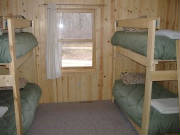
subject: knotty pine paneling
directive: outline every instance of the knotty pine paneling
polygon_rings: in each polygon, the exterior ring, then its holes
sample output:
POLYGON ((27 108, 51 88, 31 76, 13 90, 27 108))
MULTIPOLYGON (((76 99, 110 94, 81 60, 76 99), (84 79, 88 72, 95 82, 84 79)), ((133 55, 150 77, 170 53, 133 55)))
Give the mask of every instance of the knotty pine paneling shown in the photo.
MULTIPOLYGON (((1 0, 0 11, 0 15, 6 15, 10 14, 17 15, 17 14, 24 15, 25 17, 34 21, 34 25, 32 31, 37 38, 39 45, 35 52, 36 62, 34 71, 37 76, 35 82, 39 84, 43 91, 41 101, 43 103, 48 103, 53 102, 55 103, 60 102, 91 101, 98 100, 111 99, 111 90, 112 82, 111 75, 112 71, 111 64, 112 60, 111 58, 112 54, 111 49, 112 48, 110 44, 109 45, 110 35, 109 37, 110 29, 104 29, 104 23, 106 23, 105 27, 111 28, 111 21, 109 12, 111 11, 110 5, 110 1, 106 0, 107 6, 106 4, 105 8, 97 6, 95 5, 100 5, 104 4, 104 0, 14 0, 11 4, 11 0, 1 0), (54 80, 46 80, 46 65, 45 58, 46 54, 45 50, 46 42, 46 21, 47 17, 46 14, 46 10, 47 6, 41 5, 49 2, 54 2, 57 4, 81 4, 77 8, 92 8, 96 9, 96 28, 95 30, 97 34, 96 37, 96 69, 91 71, 79 72, 63 72, 63 76, 61 78, 54 80), (106 45, 108 40, 108 46, 104 49, 105 43, 106 45), (109 39, 104 41, 104 36, 109 39), (105 66, 109 64, 111 66, 105 66), (100 33, 105 33, 104 35, 100 33), (106 57, 106 60, 103 58, 106 57)), ((27 69, 21 72, 27 75, 27 69)), ((67 6, 59 6, 60 8, 68 7, 67 6)), ((77 7, 72 5, 69 7, 77 7)))
MULTIPOLYGON (((34 68, 32 72, 35 72, 35 77, 29 77, 30 80, 34 79, 35 82, 39 84, 43 91, 43 94, 41 100, 42 103, 59 102, 89 101, 98 100, 103 100, 110 99, 112 94, 111 94, 113 74, 113 59, 116 61, 115 68, 115 78, 118 79, 121 72, 126 72, 130 71, 143 72, 146 70, 141 66, 130 60, 129 59, 119 55, 117 58, 113 58, 113 49, 110 43, 110 40, 113 33, 114 23, 115 19, 119 19, 132 18, 142 16, 161 16, 161 28, 179 29, 180 30, 178 13, 180 4, 178 0, 12 0, 0 0, 0 15, 6 15, 11 14, 15 15, 19 14, 24 16, 34 21, 33 29, 29 30, 34 33, 37 38, 39 43, 39 47, 34 51, 35 60, 35 64, 34 68), (89 72, 64 72, 62 78, 54 80, 47 80, 46 77, 45 56, 46 32, 46 7, 40 4, 51 2, 69 4, 85 4, 82 8, 88 8, 96 4, 99 5, 104 4, 105 6, 97 9, 97 26, 96 30, 98 34, 97 33, 96 50, 96 70, 89 72), (89 4, 90 6, 86 6, 89 4)), ((168 82, 164 84, 167 88, 172 89, 176 92, 177 88, 176 82, 168 82)), ((160 64, 159 68, 175 68, 175 64, 165 64, 160 64)), ((21 73, 27 75, 28 77, 29 71, 21 68, 21 73)))

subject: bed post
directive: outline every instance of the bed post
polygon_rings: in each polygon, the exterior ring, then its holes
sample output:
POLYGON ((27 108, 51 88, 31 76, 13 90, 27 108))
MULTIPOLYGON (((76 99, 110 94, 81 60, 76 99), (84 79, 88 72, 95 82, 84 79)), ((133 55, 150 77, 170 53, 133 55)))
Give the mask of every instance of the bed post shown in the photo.
POLYGON ((16 125, 16 129, 17 135, 21 135, 22 131, 22 120, 21 111, 20 96, 18 84, 18 78, 16 72, 15 60, 16 60, 15 43, 15 38, 14 23, 13 25, 14 20, 12 18, 8 18, 8 30, 9 36, 8 34, 9 38, 9 45, 11 60, 12 58, 10 65, 9 64, 10 75, 12 75, 13 79, 13 91, 14 103, 15 115, 16 125))
MULTIPOLYGON (((114 85, 115 82, 116 76, 116 47, 113 47, 113 81, 112 79, 114 85)), ((112 103, 114 103, 114 97, 112 93, 112 103)))
MULTIPOLYGON (((176 54, 177 68, 177 73, 178 87, 178 91, 179 105, 179 111, 180 113, 180 40, 177 40, 176 45, 176 54)), ((180 118, 180 114, 179 113, 179 118, 180 118)))
MULTIPOLYGON (((116 46, 114 46, 113 49, 113 78, 112 83, 113 81, 112 85, 113 84, 115 83, 116 75, 116 46)), ((114 26, 114 30, 116 33, 117 29, 117 21, 115 21, 114 26)), ((112 94, 112 100, 111 98, 113 104, 114 102, 114 97, 112 94)))
POLYGON ((148 33, 147 50, 147 61, 146 74, 145 91, 144 99, 143 110, 142 122, 140 134, 143 135, 148 135, 149 126, 150 118, 150 114, 151 100, 152 90, 152 86, 151 71, 155 71, 154 55, 155 41, 155 35, 156 21, 154 20, 150 21, 149 20, 148 29, 148 33))

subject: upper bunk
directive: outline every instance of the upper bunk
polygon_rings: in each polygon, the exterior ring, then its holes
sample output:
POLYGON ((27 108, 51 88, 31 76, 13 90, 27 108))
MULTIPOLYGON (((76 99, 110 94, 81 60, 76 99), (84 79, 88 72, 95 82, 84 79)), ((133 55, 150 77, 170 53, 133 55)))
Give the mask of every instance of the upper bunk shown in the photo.
POLYGON ((26 18, 8 17, 1 17, 1 19, 0 28, 2 32, 0 35, 0 66, 7 66, 11 61, 10 51, 9 46, 9 35, 10 37, 8 30, 8 19, 9 19, 13 20, 13 24, 15 29, 15 42, 16 64, 16 68, 17 68, 25 62, 28 58, 32 56, 32 51, 38 44, 37 40, 33 34, 28 32, 22 32, 21 28, 22 29, 25 28, 32 27, 32 21, 28 20, 24 19, 26 18))
POLYGON ((180 39, 180 36, 178 32, 174 32, 169 30, 160 30, 155 32, 155 30, 160 28, 160 19, 158 18, 140 18, 136 19, 132 19, 120 20, 116 21, 116 31, 113 36, 111 41, 112 45, 117 46, 118 46, 118 52, 123 55, 128 57, 137 62, 145 66, 147 66, 147 61, 148 45, 147 47, 148 42, 152 42, 154 41, 149 41, 149 37, 153 38, 153 35, 155 40, 154 49, 154 64, 158 64, 158 62, 165 61, 176 61, 176 48, 177 40, 180 39), (126 27, 126 29, 122 31, 123 30, 119 31, 117 30, 121 27, 126 27), (151 23, 154 23, 156 27, 152 28, 152 27, 151 23), (150 29, 152 30, 150 34, 150 29), (137 28, 138 29, 133 29, 133 28, 137 28), (154 32, 156 33, 152 33, 152 31, 154 32))

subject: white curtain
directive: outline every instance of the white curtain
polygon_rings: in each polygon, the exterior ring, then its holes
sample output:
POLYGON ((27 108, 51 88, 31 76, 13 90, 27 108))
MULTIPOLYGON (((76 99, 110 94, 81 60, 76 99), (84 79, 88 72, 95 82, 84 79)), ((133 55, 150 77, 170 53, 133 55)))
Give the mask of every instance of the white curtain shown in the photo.
POLYGON ((58 38, 59 40, 58 34, 59 36, 59 30, 60 30, 58 26, 60 22, 60 20, 57 15, 56 12, 56 4, 54 4, 50 3, 49 5, 48 3, 47 16, 47 37, 46 54, 46 65, 47 75, 47 79, 55 79, 60 77, 61 75, 61 70, 62 56, 61 58, 62 47, 60 43, 58 43, 58 38))

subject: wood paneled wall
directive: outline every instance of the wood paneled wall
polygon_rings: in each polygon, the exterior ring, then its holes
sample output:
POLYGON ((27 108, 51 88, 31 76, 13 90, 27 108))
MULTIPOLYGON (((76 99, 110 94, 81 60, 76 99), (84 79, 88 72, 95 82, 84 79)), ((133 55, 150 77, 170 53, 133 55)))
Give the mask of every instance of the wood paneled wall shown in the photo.
MULTIPOLYGON (((117 19, 131 18, 135 17, 144 16, 161 16, 161 27, 163 28, 180 29, 179 22, 178 13, 180 5, 179 0, 12 0, 0 0, 0 16, 10 14, 16 15, 17 14, 23 15, 28 18, 34 20, 34 25, 32 31, 38 39, 39 46, 34 52, 36 60, 35 68, 33 71, 38 77, 33 77, 35 82, 39 84, 43 91, 41 102, 45 103, 54 102, 66 102, 83 101, 104 100, 111 99, 112 92, 113 64, 112 58, 113 54, 113 49, 110 42, 112 34, 113 34, 114 22, 117 19), (69 4, 79 4, 85 8, 96 8, 96 15, 97 19, 96 24, 97 39, 96 44, 96 70, 84 72, 63 72, 63 76, 59 79, 53 80, 47 80, 46 77, 45 57, 46 33, 46 7, 40 4, 51 2, 69 4), (104 7, 94 6, 104 4, 104 7)), ((125 71, 129 71, 144 72, 145 70, 143 67, 122 56, 119 55, 116 61, 116 74, 115 78, 119 78, 120 73, 125 71)), ((164 85, 169 88, 176 90, 176 82, 170 83, 169 82, 164 85)), ((165 65, 161 65, 157 68, 174 68, 176 64, 165 65)), ((27 76, 31 72, 22 69, 21 72, 27 76)))
MULTIPOLYGON (((58 4, 62 3, 69 4, 80 4, 80 6, 74 8, 94 8, 96 12, 96 47, 96 69, 91 71, 75 72, 77 71, 69 72, 63 72, 63 76, 59 79, 53 80, 46 80, 46 76, 45 61, 44 59, 45 55, 45 40, 40 38, 46 37, 45 36, 46 30, 46 26, 45 22, 46 18, 45 11, 46 11, 46 7, 42 6, 43 7, 39 7, 39 16, 38 18, 42 28, 40 28, 40 34, 39 38, 42 43, 39 47, 39 51, 37 52, 38 56, 37 59, 38 63, 39 63, 37 68, 38 74, 38 82, 42 88, 44 93, 42 100, 42 102, 63 102, 86 101, 91 101, 98 100, 111 99, 111 90, 109 81, 111 81, 109 71, 107 75, 105 75, 105 74, 107 70, 110 70, 104 67, 104 57, 109 54, 105 55, 103 46, 104 40, 103 41, 104 36, 101 34, 104 31, 103 26, 105 18, 104 14, 105 8, 97 6, 100 4, 104 4, 104 1, 89 1, 85 0, 77 1, 72 0, 66 1, 57 0, 53 2, 55 2, 58 4), (104 87, 104 83, 108 85, 108 87, 104 87), (87 5, 89 4, 90 6, 87 5)), ((73 5, 67 7, 69 7, 70 8, 74 6, 73 5)), ((108 35, 108 31, 105 30, 105 31, 108 35)), ((111 71, 113 69, 111 68, 110 68, 111 71)), ((111 60, 112 61, 110 57, 109 60, 111 60)))
MULTIPOLYGON (((159 16, 161 19, 161 29, 169 29, 180 30, 180 24, 179 26, 180 20, 179 16, 180 6, 180 1, 178 0, 114 0, 115 5, 113 10, 114 12, 115 19, 135 18, 136 17, 146 16, 150 17, 155 16, 159 16)), ((116 50, 118 55, 118 56, 115 61, 116 65, 115 66, 115 77, 117 80, 120 76, 121 72, 145 72, 145 68, 142 66, 136 63, 125 57, 118 54, 118 49, 116 50)), ((163 82, 162 84, 171 91, 175 93, 177 93, 177 83, 176 81, 173 81, 169 82, 163 82)), ((161 69, 172 69, 176 68, 176 63, 162 63, 156 68, 161 69)))
MULTIPOLYGON (((37 38, 39 43, 39 47, 35 50, 36 62, 36 69, 35 71, 37 75, 36 82, 39 84, 43 91, 41 102, 45 103, 54 102, 66 102, 83 101, 104 100, 111 99, 112 79, 112 47, 109 41, 112 33, 111 11, 111 0, 14 0, 13 2, 9 0, 1 0, 0 5, 0 11, 0 15, 14 14, 12 15, 20 14, 34 21, 34 26, 32 31, 37 38), (72 72, 63 72, 63 76, 61 78, 54 80, 46 80, 46 64, 45 60, 46 52, 46 18, 46 10, 47 6, 41 5, 48 2, 53 2, 57 4, 75 4, 75 8, 91 8, 95 9, 96 13, 96 48, 96 68, 95 70, 79 72, 74 71, 72 72), (99 6, 105 4, 105 7, 99 6), (78 7, 76 4, 79 4, 78 7)), ((70 5, 69 8, 74 7, 73 5, 70 5)), ((22 72, 28 72, 27 70, 22 72)), ((67 5, 63 7, 67 7, 67 5)))

